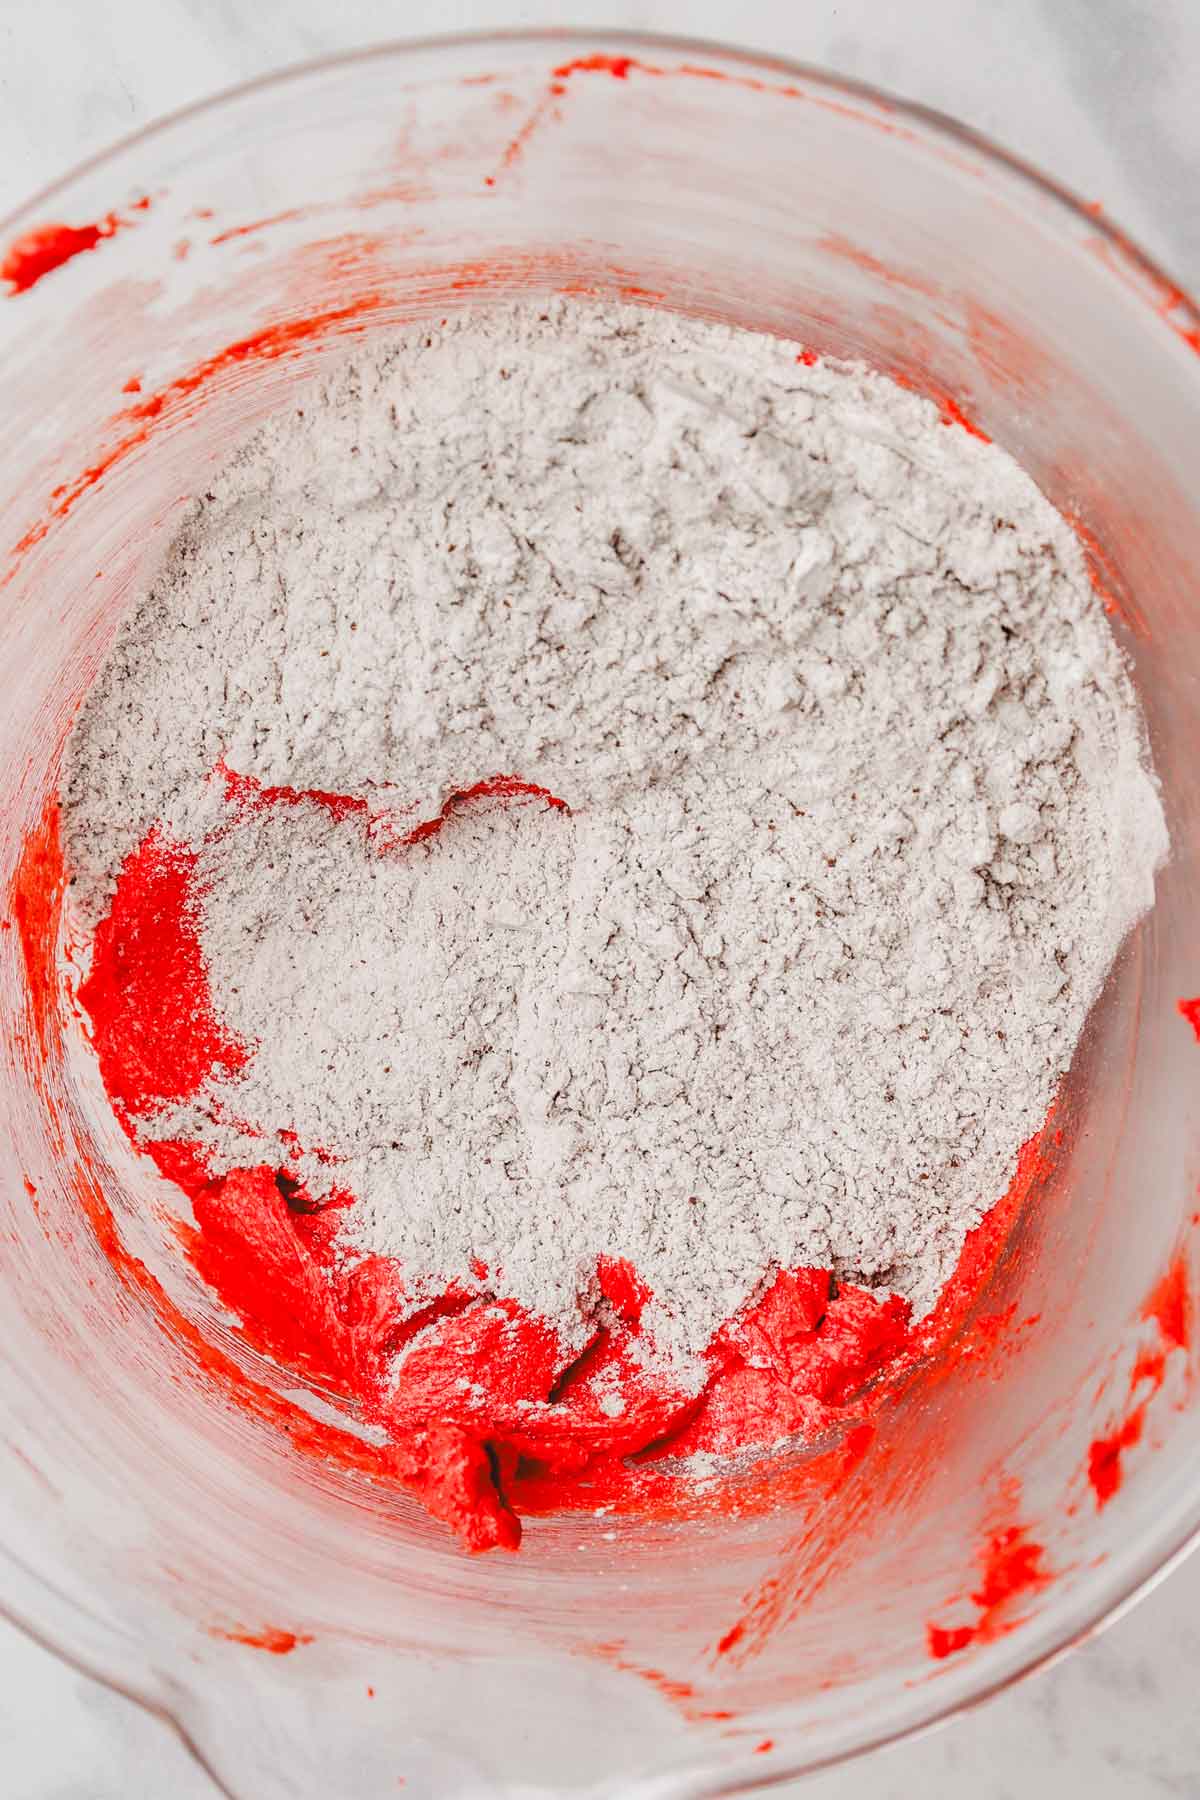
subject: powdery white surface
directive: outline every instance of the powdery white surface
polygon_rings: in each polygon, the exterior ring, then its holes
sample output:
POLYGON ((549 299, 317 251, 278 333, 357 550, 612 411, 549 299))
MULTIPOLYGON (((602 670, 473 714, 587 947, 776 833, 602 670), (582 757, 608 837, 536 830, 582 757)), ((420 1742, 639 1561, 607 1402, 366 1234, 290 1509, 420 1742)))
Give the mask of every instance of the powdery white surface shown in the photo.
POLYGON ((296 1132, 310 1188, 349 1187, 352 1244, 399 1256, 414 1279, 439 1287, 483 1258, 504 1289, 578 1336, 598 1253, 629 1256, 656 1291, 646 1322, 664 1350, 694 1352, 775 1266, 819 1265, 932 1305, 968 1230, 1009 1181, 1021 1143, 1039 1127, 1122 935, 1149 903, 1166 836, 1131 687, 1069 529, 1014 463, 876 374, 798 360, 798 346, 654 313, 557 302, 469 316, 346 364, 237 454, 192 515, 80 713, 65 780, 67 842, 84 919, 98 916, 121 860, 157 818, 202 850, 201 936, 219 1016, 255 1051, 246 1069, 156 1121, 160 1134, 200 1136, 220 1168, 262 1160, 262 1133, 296 1132), (265 783, 364 795, 373 817, 335 821, 316 804, 231 812, 209 774, 218 760, 265 783), (399 843, 454 793, 503 772, 561 795, 569 815, 536 800, 463 806, 425 843, 399 843))

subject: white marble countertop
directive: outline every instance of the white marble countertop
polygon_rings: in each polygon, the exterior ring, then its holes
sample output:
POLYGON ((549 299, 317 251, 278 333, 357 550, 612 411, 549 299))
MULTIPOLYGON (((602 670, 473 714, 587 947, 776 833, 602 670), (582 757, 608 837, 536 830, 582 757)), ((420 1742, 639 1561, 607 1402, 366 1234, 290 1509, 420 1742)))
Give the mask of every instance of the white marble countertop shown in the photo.
MULTIPOLYGON (((1200 133, 1192 76, 1200 58, 1200 7, 1192 0, 866 0, 625 0, 542 0, 410 0, 403 8, 379 0, 98 0, 0 5, 0 216, 85 156, 154 117, 223 87, 299 59, 409 34, 523 24, 619 26, 723 38, 832 67, 960 116, 1102 204, 1194 291, 1200 284, 1200 133)), ((1200 1557, 1193 1557, 1108 1631, 1056 1665, 941 1731, 801 1785, 811 1800, 958 1800, 1038 1800, 1086 1793, 1094 1800, 1200 1797, 1200 1557)), ((212 1800, 213 1789, 166 1727, 0 1624, 0 1797, 17 1800, 212 1800)))

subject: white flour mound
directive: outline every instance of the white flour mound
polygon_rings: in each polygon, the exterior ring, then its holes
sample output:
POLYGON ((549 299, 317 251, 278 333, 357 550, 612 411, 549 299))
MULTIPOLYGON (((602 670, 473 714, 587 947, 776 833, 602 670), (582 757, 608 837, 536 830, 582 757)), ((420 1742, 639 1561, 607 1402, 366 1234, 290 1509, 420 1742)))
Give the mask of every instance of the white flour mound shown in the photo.
POLYGON ((253 1051, 246 1067, 150 1123, 155 1135, 200 1137, 218 1170, 263 1160, 263 1138, 293 1131, 304 1149, 288 1161, 315 1194, 350 1189, 349 1246, 398 1256, 419 1292, 488 1264, 494 1284, 580 1339, 600 1254, 629 1257, 655 1291, 645 1322, 662 1352, 684 1360, 780 1266, 819 1265, 931 1307, 970 1228, 1008 1185, 1021 1144, 1039 1128, 1123 935, 1148 906, 1167 839, 1134 694, 1072 533, 1008 455, 941 421, 932 405, 861 367, 799 361, 796 345, 656 313, 558 301, 470 315, 347 361, 238 452, 189 516, 152 588, 130 614, 73 733, 64 786, 66 835, 83 921, 101 915, 121 861, 156 821, 201 851, 200 933, 219 1019, 253 1051), (363 796, 372 813, 336 820, 319 803, 229 809, 217 762, 264 783, 363 796), (453 795, 497 774, 515 775, 564 799, 462 803, 425 842, 398 843, 453 795))

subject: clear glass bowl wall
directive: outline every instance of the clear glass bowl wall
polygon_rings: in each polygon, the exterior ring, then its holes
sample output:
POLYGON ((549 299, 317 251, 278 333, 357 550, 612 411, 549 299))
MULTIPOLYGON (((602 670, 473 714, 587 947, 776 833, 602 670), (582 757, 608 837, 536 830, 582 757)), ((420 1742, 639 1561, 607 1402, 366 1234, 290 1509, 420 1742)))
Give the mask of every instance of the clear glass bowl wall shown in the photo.
POLYGON ((160 554, 183 502, 237 437, 349 342, 493 296, 577 288, 732 321, 868 361, 955 400, 1093 534, 1124 615, 1115 622, 1137 669, 1175 846, 1155 913, 1123 953, 1069 1079, 1054 1170, 1019 1225, 985 1303, 1036 1318, 982 1374, 970 1360, 905 1395, 835 1506, 660 1523, 580 1514, 532 1522, 519 1557, 469 1560, 405 1501, 296 1451, 270 1426, 231 1406, 113 1265, 79 1206, 79 1156, 99 1169, 120 1236, 189 1317, 262 1381, 295 1385, 241 1347, 177 1253, 153 1178, 97 1115, 96 1071, 64 996, 66 1060, 35 1077, 19 931, 0 932, 0 1304, 0 1602, 47 1641, 167 1714, 233 1794, 418 1793, 717 1795, 771 1782, 940 1718, 1045 1658, 1107 1615, 1182 1548, 1200 1521, 1200 1412, 1182 1353, 1105 1508, 1087 1484, 1088 1444, 1119 1421, 1147 1294, 1190 1240, 1196 1203, 1200 1052, 1175 1002, 1200 990, 1194 888, 1199 805, 1193 771, 1200 663, 1197 321, 1187 301, 1096 215, 952 125, 814 73, 681 42, 513 37, 389 49, 294 73, 190 111, 100 158, 8 223, 5 242, 36 224, 118 218, 112 236, 0 307, 0 795, 0 889, 53 791, 65 731, 127 600, 160 554), (1017 1523, 1037 1539, 1053 1580, 1023 1596, 1003 1631, 944 1661, 928 1655, 928 1622, 970 1613, 987 1533, 1017 1523), (270 1629, 299 1634, 287 1657, 229 1640, 270 1629), (754 1625, 735 1648, 716 1648, 747 1615, 754 1625))

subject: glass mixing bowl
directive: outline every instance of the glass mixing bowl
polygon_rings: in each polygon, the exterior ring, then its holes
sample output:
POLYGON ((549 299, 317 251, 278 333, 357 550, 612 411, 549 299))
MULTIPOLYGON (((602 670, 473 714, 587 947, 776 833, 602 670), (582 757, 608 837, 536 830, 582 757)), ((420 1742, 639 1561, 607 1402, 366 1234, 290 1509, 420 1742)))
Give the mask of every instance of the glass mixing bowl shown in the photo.
POLYGON ((767 1785, 947 1717, 1092 1630, 1183 1550, 1200 1524, 1200 1414, 1189 1345, 1200 1141, 1200 1045, 1176 1003, 1200 991, 1194 888, 1200 795, 1194 772, 1200 641, 1193 572, 1200 566, 1200 323, 1191 304, 1100 216, 956 125, 814 71, 680 41, 516 35, 404 45, 306 68, 200 105, 114 149, 34 201, 2 229, 13 293, 0 301, 0 769, 0 1009, 0 1296, 0 1596, 12 1617, 72 1659, 169 1716, 228 1792, 256 1800, 302 1795, 548 1795, 709 1796, 767 1785), (568 289, 617 296, 787 334, 828 353, 858 355, 935 395, 1013 452, 1079 528, 1143 693, 1174 844, 1154 914, 1126 947, 1086 1032, 1026 1204, 958 1346, 881 1409, 873 1436, 789 1459, 688 1517, 562 1516, 531 1521, 520 1556, 468 1559, 400 1494, 319 1451, 323 1402, 246 1349, 180 1254, 163 1187, 105 1121, 94 1068, 71 997, 69 940, 57 969, 52 797, 65 733, 122 610, 161 552, 184 502, 236 440, 327 358, 405 321, 504 294, 568 289), (53 222, 77 236, 28 236, 53 222))

